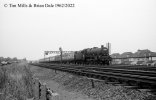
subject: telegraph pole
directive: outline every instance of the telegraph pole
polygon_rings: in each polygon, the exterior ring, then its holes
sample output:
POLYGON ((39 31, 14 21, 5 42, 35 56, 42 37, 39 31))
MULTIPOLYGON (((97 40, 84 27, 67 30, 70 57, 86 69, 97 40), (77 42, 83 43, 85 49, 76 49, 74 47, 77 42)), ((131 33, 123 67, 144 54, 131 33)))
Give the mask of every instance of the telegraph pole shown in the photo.
POLYGON ((45 60, 45 56, 49 54, 45 51, 44 52, 44 62, 45 60))
POLYGON ((106 43, 106 47, 107 47, 109 55, 111 54, 111 45, 108 41, 108 43, 106 43))
POLYGON ((61 47, 59 48, 61 60, 61 67, 62 65, 62 48, 61 47))

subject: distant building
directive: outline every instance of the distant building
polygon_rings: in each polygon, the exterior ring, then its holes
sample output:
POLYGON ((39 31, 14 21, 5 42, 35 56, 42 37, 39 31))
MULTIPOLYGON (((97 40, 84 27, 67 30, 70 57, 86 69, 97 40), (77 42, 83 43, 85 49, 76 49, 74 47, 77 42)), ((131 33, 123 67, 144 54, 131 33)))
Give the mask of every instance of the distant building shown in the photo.
POLYGON ((112 54, 111 56, 113 59, 112 64, 133 64, 146 62, 151 61, 156 61, 156 52, 151 52, 150 50, 146 49, 144 50, 138 50, 138 51, 134 53, 130 52, 125 52, 121 54, 117 53, 112 54))
POLYGON ((121 63, 120 54, 119 53, 115 53, 111 55, 112 59, 113 57, 112 64, 120 64, 121 63))

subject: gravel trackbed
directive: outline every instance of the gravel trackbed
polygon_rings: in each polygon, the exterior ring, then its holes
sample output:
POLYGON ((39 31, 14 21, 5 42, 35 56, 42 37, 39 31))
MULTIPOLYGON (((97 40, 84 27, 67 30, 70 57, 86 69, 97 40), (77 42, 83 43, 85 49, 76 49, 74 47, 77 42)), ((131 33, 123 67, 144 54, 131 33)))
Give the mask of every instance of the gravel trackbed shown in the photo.
POLYGON ((103 81, 94 81, 95 87, 96 88, 92 88, 92 85, 90 80, 84 77, 73 75, 69 73, 57 71, 55 72, 54 70, 50 69, 42 68, 35 66, 33 66, 29 65, 31 70, 33 73, 34 77, 39 78, 39 79, 42 83, 46 83, 49 88, 53 91, 55 92, 55 94, 52 98, 52 100, 155 100, 155 95, 154 97, 151 93, 144 91, 140 91, 133 89, 129 89, 125 88, 122 86, 115 86, 111 84, 107 84, 103 81))

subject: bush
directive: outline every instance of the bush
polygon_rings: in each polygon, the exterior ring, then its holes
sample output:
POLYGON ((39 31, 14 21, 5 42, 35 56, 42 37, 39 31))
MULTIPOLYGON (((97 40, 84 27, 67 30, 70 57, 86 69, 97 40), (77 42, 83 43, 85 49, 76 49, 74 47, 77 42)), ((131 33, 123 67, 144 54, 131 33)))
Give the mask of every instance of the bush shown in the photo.
POLYGON ((0 94, 1 92, 0 96, 0 100, 26 100, 24 99, 29 98, 33 97, 33 89, 32 84, 33 80, 32 79, 32 75, 28 65, 25 63, 21 63, 23 64, 13 64, 8 66, 4 66, 0 68, 0 94))

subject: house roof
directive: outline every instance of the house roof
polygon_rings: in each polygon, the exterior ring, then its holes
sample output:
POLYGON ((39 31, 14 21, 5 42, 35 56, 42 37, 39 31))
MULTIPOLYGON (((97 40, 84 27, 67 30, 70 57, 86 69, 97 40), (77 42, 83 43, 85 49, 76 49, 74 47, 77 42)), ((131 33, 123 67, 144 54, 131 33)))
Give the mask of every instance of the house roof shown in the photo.
POLYGON ((133 53, 131 52, 125 52, 121 54, 120 57, 121 58, 123 58, 132 57, 133 53))
POLYGON ((153 54, 150 50, 146 49, 144 50, 138 50, 138 51, 134 53, 132 57, 148 57, 153 55, 153 54))
POLYGON ((120 54, 118 53, 114 53, 110 56, 113 58, 119 58, 120 56, 120 54))
POLYGON ((156 52, 151 52, 151 56, 156 57, 156 52))

